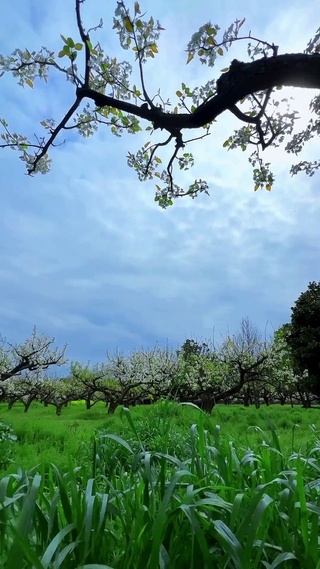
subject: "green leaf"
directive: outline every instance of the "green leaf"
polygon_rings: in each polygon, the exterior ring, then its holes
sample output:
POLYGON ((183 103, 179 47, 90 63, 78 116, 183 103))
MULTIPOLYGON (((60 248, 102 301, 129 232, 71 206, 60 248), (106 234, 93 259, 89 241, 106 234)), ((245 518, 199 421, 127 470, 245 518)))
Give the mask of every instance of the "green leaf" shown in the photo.
POLYGON ((67 40, 67 44, 70 48, 74 48, 75 44, 74 45, 74 41, 70 36, 67 40))
POLYGON ((133 32, 133 24, 132 22, 128 16, 127 16, 123 18, 123 22, 126 29, 129 33, 133 32))
POLYGON ((52 558, 63 541, 64 537, 69 533, 76 528, 75 524, 69 524, 60 531, 49 544, 47 548, 42 557, 41 561, 44 569, 49 569, 50 563, 52 558))
POLYGON ((82 51, 83 45, 82 43, 81 43, 76 43, 74 46, 76 50, 80 51, 81 49, 82 51))

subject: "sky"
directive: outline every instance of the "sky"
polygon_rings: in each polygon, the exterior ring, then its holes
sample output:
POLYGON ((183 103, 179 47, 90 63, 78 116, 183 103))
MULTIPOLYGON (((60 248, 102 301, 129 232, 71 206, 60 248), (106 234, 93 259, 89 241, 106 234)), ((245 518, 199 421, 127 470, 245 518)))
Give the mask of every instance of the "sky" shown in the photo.
MULTIPOLYGON (((73 134, 64 145, 51 151, 52 169, 49 174, 28 177, 17 153, 7 149, 0 150, 1 213, 0 218, 0 333, 11 342, 21 342, 29 336, 33 327, 55 339, 59 347, 68 342, 67 356, 70 361, 99 362, 117 348, 125 352, 167 345, 175 349, 190 337, 203 341, 214 338, 217 344, 228 333, 235 332, 242 317, 246 316, 263 332, 271 333, 290 318, 292 305, 310 281, 320 281, 320 227, 319 172, 309 179, 303 173, 292 178, 288 172, 295 157, 278 148, 267 152, 277 178, 272 191, 253 191, 252 172, 245 153, 238 151, 227 152, 221 145, 239 125, 231 114, 224 114, 214 125, 211 136, 192 145, 195 167, 176 181, 191 184, 195 178, 207 179, 211 196, 178 199, 173 207, 161 211, 154 201, 154 181, 141 183, 126 162, 127 151, 134 152, 150 139, 147 133, 116 138, 105 128, 87 140, 73 134)), ((259 3, 253 0, 198 3, 187 0, 140 1, 141 8, 160 22, 165 29, 159 42, 159 56, 147 63, 145 74, 147 87, 152 95, 160 88, 163 97, 177 104, 176 91, 183 81, 192 88, 214 77, 236 57, 245 60, 245 48, 236 48, 217 62, 216 69, 205 67, 194 60, 186 67, 186 45, 195 31, 208 20, 224 29, 234 20, 246 17, 246 31, 279 45, 279 53, 302 52, 320 24, 319 0, 308 2, 308 11, 302 2, 288 0, 259 3)), ((2 4, 2 27, 0 39, 0 53, 7 55, 17 47, 37 50, 43 45, 57 52, 62 48, 61 34, 77 38, 73 0, 56 0, 51 3, 29 0, 19 3, 19 16, 15 3, 4 0, 2 4)), ((13 131, 28 135, 41 132, 40 121, 50 117, 60 121, 74 97, 74 86, 55 73, 47 83, 36 82, 33 89, 19 87, 13 77, 5 75, 0 79, 0 116, 6 119, 13 131)), ((91 28, 103 17, 104 27, 98 38, 111 56, 126 60, 130 54, 121 50, 111 24, 116 2, 86 1, 83 14, 84 24, 91 28)), ((292 88, 283 92, 295 98, 294 108, 301 111, 300 128, 305 124, 312 92, 292 88)), ((318 159, 317 144, 313 142, 301 158, 318 159)))

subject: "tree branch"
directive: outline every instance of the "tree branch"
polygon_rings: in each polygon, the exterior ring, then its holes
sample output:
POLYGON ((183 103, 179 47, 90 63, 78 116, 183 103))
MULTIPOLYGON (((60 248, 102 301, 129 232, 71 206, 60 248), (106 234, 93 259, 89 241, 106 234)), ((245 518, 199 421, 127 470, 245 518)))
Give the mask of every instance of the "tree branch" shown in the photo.
POLYGON ((90 69, 89 65, 90 59, 90 49, 88 43, 90 40, 89 34, 85 32, 82 22, 81 17, 80 9, 80 5, 85 0, 76 0, 76 16, 77 24, 80 36, 84 44, 85 48, 85 70, 84 85, 89 87, 89 81, 90 69))
POLYGON ((77 98, 73 105, 72 105, 67 113, 61 121, 52 132, 51 135, 45 145, 41 149, 28 169, 28 174, 30 175, 35 172, 37 165, 41 159, 47 154, 48 150, 60 132, 65 126, 76 110, 79 106, 81 102, 81 98, 77 97, 77 98))
MULTIPOLYGON (((83 87, 77 89, 77 97, 82 98, 88 98, 94 101, 97 107, 110 106, 132 114, 148 121, 153 122, 156 128, 164 129, 174 135, 181 129, 188 129, 199 128, 210 123, 226 110, 231 110, 236 115, 235 104, 254 92, 266 91, 278 86, 287 86, 320 89, 320 54, 311 55, 305 54, 286 54, 267 58, 262 58, 254 62, 244 63, 234 60, 231 65, 230 70, 222 75, 217 82, 217 94, 199 106, 194 113, 188 113, 177 114, 164 112, 159 108, 148 109, 116 98, 101 94, 91 89, 83 87)), ((248 122, 255 122, 249 118, 248 122)))

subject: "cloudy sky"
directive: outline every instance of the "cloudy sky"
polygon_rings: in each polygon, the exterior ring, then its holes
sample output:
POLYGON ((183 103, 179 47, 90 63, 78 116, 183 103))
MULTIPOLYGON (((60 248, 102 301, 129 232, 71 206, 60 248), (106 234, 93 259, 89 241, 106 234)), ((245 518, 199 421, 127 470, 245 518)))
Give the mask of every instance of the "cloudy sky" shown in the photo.
MULTIPOLYGON (((154 182, 141 183, 126 164, 127 151, 135 152, 148 138, 148 133, 118 139, 102 128, 93 138, 85 139, 72 135, 64 145, 51 153, 52 173, 29 178, 17 153, 4 148, 0 153, 1 212, 0 221, 0 250, 1 334, 12 342, 25 340, 35 325, 62 345, 67 341, 69 360, 100 361, 117 347, 125 351, 168 344, 175 347, 191 336, 202 340, 234 331, 243 316, 248 316, 263 332, 267 324, 270 332, 290 319, 291 306, 311 280, 320 280, 320 224, 319 173, 311 179, 302 174, 293 178, 288 173, 293 158, 278 149, 268 152, 277 178, 272 192, 253 192, 252 171, 243 152, 226 152, 221 145, 238 125, 235 117, 225 115, 215 124, 210 137, 191 146, 197 162, 192 172, 176 181, 191 183, 196 177, 207 179, 211 196, 178 200, 173 207, 163 211, 154 202, 154 182)), ((141 0, 141 8, 158 19, 165 29, 159 43, 159 55, 146 65, 145 78, 151 96, 161 87, 161 95, 176 104, 175 93, 182 81, 193 87, 213 77, 216 69, 203 67, 195 61, 186 66, 186 46, 193 32, 209 20, 225 29, 236 18, 246 17, 246 30, 280 46, 280 53, 302 51, 320 24, 320 11, 318 0, 308 2, 308 11, 300 1, 284 0, 261 3, 254 0, 215 2, 141 0)), ((60 34, 76 37, 73 0, 56 0, 50 3, 32 0, 17 3, 3 0, 0 53, 8 54, 16 47, 36 50, 43 45, 57 52, 62 48, 60 34)), ((12 130, 28 135, 41 132, 40 121, 50 117, 60 120, 74 96, 74 86, 55 74, 47 85, 37 82, 33 89, 19 87, 13 78, 5 75, 0 80, 0 116, 6 118, 12 130)), ((99 37, 111 56, 126 60, 129 52, 121 52, 116 34, 112 31, 113 1, 86 0, 84 22, 93 27, 103 16, 104 28, 99 37)), ((306 117, 311 91, 291 90, 301 114, 301 127, 306 117)), ((236 48, 217 62, 216 77, 239 53, 236 48)), ((317 144, 312 144, 304 157, 317 159, 317 144)))

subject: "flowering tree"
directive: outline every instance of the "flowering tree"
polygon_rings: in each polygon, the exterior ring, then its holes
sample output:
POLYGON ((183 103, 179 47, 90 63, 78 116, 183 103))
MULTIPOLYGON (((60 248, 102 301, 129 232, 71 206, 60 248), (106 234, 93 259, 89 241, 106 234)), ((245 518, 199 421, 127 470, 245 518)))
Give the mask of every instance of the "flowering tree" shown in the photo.
POLYGON ((20 376, 12 377, 2 382, 1 386, 3 389, 4 398, 8 403, 9 408, 10 410, 17 401, 21 402, 24 406, 24 411, 27 413, 33 401, 41 400, 43 379, 40 371, 35 372, 24 372, 20 376))
POLYGON ((104 384, 103 389, 109 401, 109 413, 113 413, 120 404, 133 405, 137 403, 150 403, 162 397, 166 397, 170 396, 173 380, 176 370, 176 359, 170 350, 163 350, 158 347, 150 351, 132 352, 128 358, 119 353, 112 355, 108 354, 108 362, 107 366, 109 380, 104 384))
POLYGON ((176 399, 180 401, 190 401, 198 405, 205 411, 210 412, 225 389, 225 379, 227 370, 227 366, 221 360, 218 353, 205 342, 201 344, 194 340, 187 339, 178 352, 179 359, 177 373, 173 385, 173 393, 176 399))
POLYGON ((100 389, 103 381, 106 377, 106 373, 105 366, 97 364, 93 366, 88 365, 83 365, 79 362, 72 362, 70 369, 70 378, 74 385, 76 390, 79 394, 79 399, 83 399, 85 401, 87 410, 92 408, 97 402, 104 399, 103 394, 100 389))
POLYGON ((274 332, 273 338, 270 345, 269 354, 267 365, 266 383, 264 387, 269 397, 279 401, 283 406, 289 399, 291 406, 298 395, 297 390, 300 378, 294 373, 293 364, 291 353, 285 337, 285 325, 274 332))
POLYGON ((228 367, 227 383, 228 387, 225 392, 224 396, 229 397, 238 394, 242 391, 244 396, 244 404, 248 406, 252 391, 254 397, 256 406, 259 406, 257 383, 265 382, 267 369, 266 364, 269 357, 269 348, 266 341, 262 340, 261 335, 255 326, 250 321, 247 317, 241 320, 238 331, 232 336, 228 335, 221 347, 220 354, 221 359, 228 367))
POLYGON ((66 346, 62 349, 54 346, 55 338, 50 339, 45 335, 40 335, 34 327, 31 337, 21 344, 10 344, 3 339, 0 348, 0 381, 4 381, 12 377, 21 376, 22 372, 38 373, 52 366, 60 366, 66 364, 65 354, 66 346))
POLYGON ((162 397, 168 397, 172 388, 173 379, 176 373, 177 363, 175 355, 168 350, 163 350, 159 348, 152 349, 154 350, 133 352, 128 357, 119 352, 112 354, 108 354, 106 363, 92 366, 83 366, 77 362, 71 364, 71 377, 80 394, 80 399, 85 399, 87 410, 98 401, 104 401, 108 406, 108 413, 113 413, 119 405, 134 405, 138 403, 150 403, 162 397))
MULTIPOLYGON (((187 195, 193 198, 202 192, 208 193, 208 183, 199 177, 187 188, 182 188, 176 180, 174 166, 185 171, 194 165, 194 158, 187 148, 189 142, 209 135, 213 122, 225 111, 232 112, 243 126, 226 138, 223 146, 228 149, 240 148, 245 152, 248 146, 254 150, 248 158, 253 168, 254 189, 271 189, 274 179, 268 163, 264 163, 260 152, 268 147, 283 144, 287 152, 298 154, 306 142, 319 133, 320 96, 313 97, 310 106, 314 116, 301 132, 293 134, 297 113, 289 107, 289 100, 277 97, 277 90, 284 86, 291 86, 320 89, 320 27, 302 54, 280 54, 277 46, 244 30, 245 19, 237 20, 223 33, 217 24, 208 22, 195 32, 186 47, 188 64, 193 64, 196 59, 213 68, 218 61, 240 42, 247 42, 248 61, 228 60, 220 76, 213 76, 208 82, 193 89, 184 83, 178 86, 171 100, 163 100, 158 90, 151 92, 145 81, 144 66, 147 60, 153 60, 158 54, 158 40, 163 28, 153 17, 145 18, 138 1, 134 2, 133 11, 129 11, 122 0, 118 1, 113 19, 113 28, 118 35, 121 48, 126 51, 128 61, 122 61, 93 40, 94 32, 103 25, 102 19, 95 28, 87 30, 82 21, 81 10, 84 0, 75 0, 76 16, 79 37, 75 38, 61 36, 61 48, 58 54, 43 46, 38 52, 18 48, 10 56, 0 56, 0 73, 13 73, 19 85, 33 87, 36 79, 48 80, 49 71, 55 71, 69 81, 74 94, 73 104, 63 112, 58 120, 51 118, 40 121, 45 133, 32 138, 13 131, 4 118, 0 119, 2 130, 0 146, 17 149, 30 174, 47 172, 51 166, 50 150, 61 141, 67 131, 76 130, 83 137, 91 136, 101 124, 109 127, 114 135, 119 136, 125 131, 133 134, 144 129, 150 133, 161 130, 164 139, 152 143, 149 139, 137 153, 128 153, 128 165, 136 170, 140 180, 156 179, 156 200, 161 207, 171 206, 174 198, 187 195), (172 155, 163 170, 160 154, 162 147, 172 146, 172 155), (131 59, 136 66, 139 77, 138 85, 130 80, 132 66, 131 59)), ((320 165, 320 160, 312 162, 302 161, 292 166, 291 173, 295 174, 302 170, 311 176, 320 165)))
POLYGON ((63 406, 73 401, 77 401, 81 398, 81 394, 77 389, 75 385, 70 379, 69 376, 65 378, 55 379, 47 379, 43 382, 40 397, 41 401, 48 405, 53 405, 56 409, 56 415, 61 416, 63 406))

